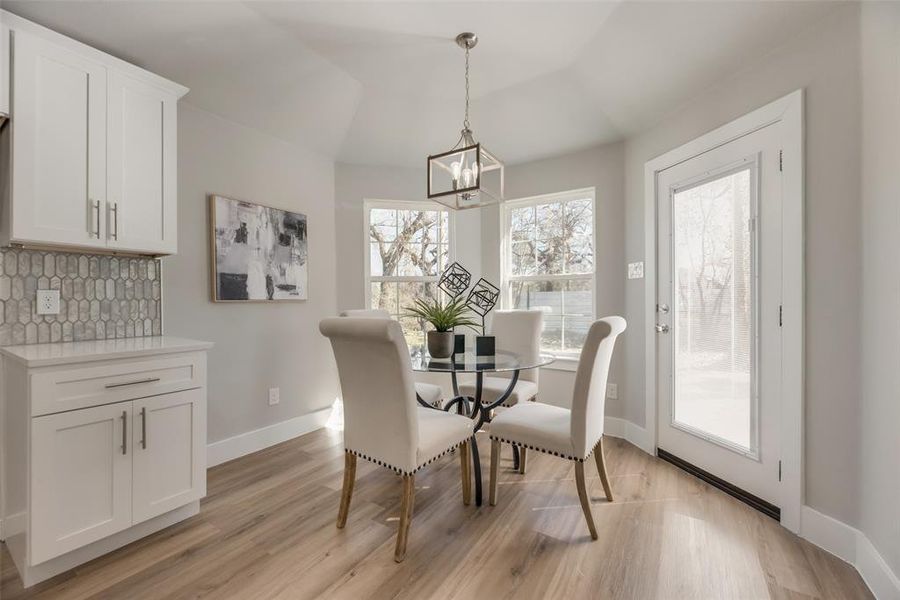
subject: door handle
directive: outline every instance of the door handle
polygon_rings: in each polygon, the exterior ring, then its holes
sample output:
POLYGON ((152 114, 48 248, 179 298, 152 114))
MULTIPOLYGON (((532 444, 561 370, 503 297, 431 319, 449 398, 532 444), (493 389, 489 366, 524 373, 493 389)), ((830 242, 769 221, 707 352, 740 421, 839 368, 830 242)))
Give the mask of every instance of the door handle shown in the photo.
POLYGON ((122 443, 121 447, 123 456, 127 454, 127 411, 123 411, 121 416, 122 422, 122 443))
POLYGON ((665 324, 656 324, 655 326, 655 330, 659 333, 668 333, 669 331, 669 325, 665 324))
POLYGON ((142 434, 141 443, 142 449, 147 449, 147 431, 146 426, 147 422, 146 407, 141 407, 141 436, 142 434))

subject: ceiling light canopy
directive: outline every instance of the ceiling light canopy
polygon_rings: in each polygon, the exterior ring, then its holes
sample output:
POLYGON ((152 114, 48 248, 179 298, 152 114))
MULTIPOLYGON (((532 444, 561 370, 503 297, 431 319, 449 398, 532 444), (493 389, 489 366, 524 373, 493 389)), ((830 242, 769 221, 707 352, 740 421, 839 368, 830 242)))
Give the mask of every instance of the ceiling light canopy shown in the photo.
POLYGON ((465 110, 462 130, 455 146, 450 150, 429 156, 427 161, 428 175, 428 198, 454 209, 474 208, 498 203, 503 200, 504 173, 503 163, 476 141, 469 122, 469 60, 470 50, 476 46, 478 39, 476 34, 469 32, 463 32, 456 37, 456 43, 465 50, 465 110))

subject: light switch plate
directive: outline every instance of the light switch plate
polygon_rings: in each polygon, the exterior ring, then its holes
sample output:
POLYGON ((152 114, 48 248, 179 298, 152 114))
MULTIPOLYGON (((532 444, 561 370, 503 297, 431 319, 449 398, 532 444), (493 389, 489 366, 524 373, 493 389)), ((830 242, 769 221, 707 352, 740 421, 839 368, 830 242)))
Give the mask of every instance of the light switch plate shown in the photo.
POLYGON ((613 383, 607 383, 607 391, 606 395, 608 399, 617 399, 618 394, 617 391, 617 384, 613 383))
POLYGON ((274 387, 276 388, 270 388, 268 392, 268 402, 270 406, 279 404, 280 400, 280 388, 274 387))
POLYGON ((60 311, 60 294, 59 290, 38 290, 36 294, 37 314, 58 314, 60 311))
POLYGON ((628 279, 642 279, 644 276, 644 263, 642 261, 638 262, 628 263, 628 279))

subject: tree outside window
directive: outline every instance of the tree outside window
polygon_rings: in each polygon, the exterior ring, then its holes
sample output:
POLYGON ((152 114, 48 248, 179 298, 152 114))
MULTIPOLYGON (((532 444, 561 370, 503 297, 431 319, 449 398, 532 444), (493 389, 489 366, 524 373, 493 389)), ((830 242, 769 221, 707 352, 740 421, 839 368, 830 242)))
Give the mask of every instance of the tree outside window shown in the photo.
POLYGON ((421 320, 405 316, 407 307, 411 306, 415 298, 435 299, 440 294, 437 284, 440 274, 451 263, 451 221, 449 213, 430 204, 416 204, 405 202, 368 201, 365 208, 368 250, 367 285, 371 309, 384 309, 401 322, 409 346, 424 345, 425 322, 421 320))
POLYGON ((542 351, 565 356, 579 354, 594 316, 594 189, 587 189, 508 202, 504 207, 507 229, 506 255, 504 259, 504 280, 507 305, 512 308, 543 310, 544 326, 541 338, 542 351))

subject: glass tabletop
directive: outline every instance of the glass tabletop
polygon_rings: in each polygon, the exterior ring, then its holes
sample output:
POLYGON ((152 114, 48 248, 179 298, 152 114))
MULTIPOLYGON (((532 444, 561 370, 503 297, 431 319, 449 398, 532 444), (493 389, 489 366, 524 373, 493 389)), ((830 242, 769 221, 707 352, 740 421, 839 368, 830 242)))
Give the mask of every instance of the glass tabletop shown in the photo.
POLYGON ((423 347, 415 347, 410 350, 413 371, 422 372, 503 372, 536 368, 550 364, 554 361, 553 357, 545 355, 527 357, 508 351, 498 350, 494 355, 478 356, 470 352, 455 355, 451 358, 440 359, 431 357, 423 347))

